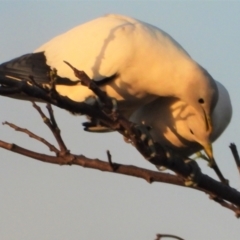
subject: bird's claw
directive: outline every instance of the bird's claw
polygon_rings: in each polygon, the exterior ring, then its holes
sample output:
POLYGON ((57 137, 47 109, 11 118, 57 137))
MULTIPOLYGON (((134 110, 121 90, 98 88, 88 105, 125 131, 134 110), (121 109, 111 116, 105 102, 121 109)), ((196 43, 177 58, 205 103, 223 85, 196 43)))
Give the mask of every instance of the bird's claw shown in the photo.
MULTIPOLYGON (((115 113, 117 111, 118 107, 117 100, 114 98, 109 97, 111 100, 112 104, 112 108, 110 109, 112 113, 115 113)), ((104 108, 105 104, 97 97, 95 97, 95 105, 101 109, 104 108)))
MULTIPOLYGON (((88 122, 85 122, 81 124, 84 126, 84 130, 90 132, 96 132, 101 133, 106 132, 110 132, 113 130, 108 127, 104 126, 98 119, 94 118, 90 118, 88 122)), ((84 102, 86 103, 97 108, 101 109, 105 106, 104 105, 100 100, 98 97, 94 96, 95 97, 90 97, 84 102)), ((114 113, 117 111, 117 101, 115 98, 111 98, 112 102, 112 107, 111 112, 114 113)))
POLYGON ((156 168, 161 172, 168 170, 169 169, 163 166, 160 166, 156 165, 156 168))
POLYGON ((82 123, 83 128, 84 126, 84 131, 96 133, 101 133, 112 132, 113 130, 108 127, 103 125, 98 119, 94 118, 89 118, 89 121, 85 122, 82 123))

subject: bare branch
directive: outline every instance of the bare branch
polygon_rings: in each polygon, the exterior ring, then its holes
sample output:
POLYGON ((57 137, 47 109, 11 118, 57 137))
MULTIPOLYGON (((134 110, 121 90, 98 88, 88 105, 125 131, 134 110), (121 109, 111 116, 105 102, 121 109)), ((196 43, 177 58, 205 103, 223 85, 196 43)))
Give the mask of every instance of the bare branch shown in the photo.
MULTIPOLYGON (((148 183, 156 182, 160 182, 172 184, 180 186, 186 187, 184 183, 184 179, 178 176, 149 170, 129 165, 124 165, 117 163, 112 164, 118 166, 113 168, 109 162, 104 162, 103 160, 95 159, 91 159, 86 157, 82 155, 76 155, 66 152, 65 155, 51 156, 40 153, 34 152, 14 144, 7 143, 3 141, 0 141, 0 147, 41 161, 55 164, 64 165, 78 165, 83 167, 97 169, 103 171, 112 172, 140 178, 145 179, 148 183)), ((221 205, 228 208, 232 210, 237 214, 239 210, 238 208, 240 200, 240 193, 234 189, 227 186, 211 178, 206 175, 202 174, 200 183, 195 187, 191 186, 191 188, 202 191, 209 194, 218 196, 218 203, 220 199, 224 199, 229 202, 235 204, 236 206, 231 208, 222 201, 221 205)), ((214 198, 215 202, 217 198, 214 198)))
POLYGON ((64 61, 73 71, 75 75, 80 81, 82 85, 86 86, 96 94, 96 96, 98 96, 101 101, 101 102, 105 104, 105 106, 103 110, 105 110, 109 113, 111 113, 112 112, 108 110, 113 108, 113 107, 111 99, 109 98, 105 92, 101 91, 97 85, 92 81, 84 71, 81 71, 72 66, 71 64, 66 61, 64 61))
POLYGON ((240 208, 232 204, 227 202, 220 198, 211 194, 209 196, 210 200, 211 199, 218 203, 222 206, 228 209, 233 211, 234 213, 235 211, 235 216, 238 218, 240 218, 240 208))
POLYGON ((22 132, 26 134, 31 138, 35 139, 41 142, 46 145, 49 149, 51 151, 56 153, 57 155, 59 151, 54 145, 51 144, 43 138, 33 133, 27 129, 26 128, 22 128, 6 121, 1 124, 6 125, 7 125, 17 131, 22 132))
MULTIPOLYGON (((109 152, 107 153, 108 157, 108 163, 97 159, 90 159, 82 155, 78 155, 70 154, 63 141, 52 111, 49 106, 48 110, 51 119, 48 118, 36 107, 48 127, 49 127, 58 143, 61 150, 56 157, 40 154, 20 147, 16 145, 0 141, 0 147, 46 162, 63 165, 67 164, 70 165, 72 164, 90 168, 142 178, 150 183, 155 182, 161 182, 184 186, 184 180, 191 176, 194 167, 190 164, 186 164, 184 158, 177 156, 170 159, 166 156, 166 152, 159 144, 155 144, 156 155, 149 157, 149 148, 140 137, 135 124, 131 123, 117 112, 112 114, 110 100, 96 85, 92 80, 87 77, 84 80, 86 85, 89 84, 96 94, 104 103, 104 111, 95 108, 84 103, 79 103, 72 101, 66 97, 60 96, 57 92, 46 90, 37 86, 28 84, 26 81, 17 81, 11 80, 7 81, 0 79, 0 84, 4 84, 3 90, 0 86, 0 94, 6 94, 5 90, 6 86, 11 87, 15 90, 19 88, 19 93, 25 93, 27 96, 40 99, 72 112, 86 114, 99 120, 107 126, 119 132, 131 141, 133 144, 146 159, 153 164, 163 166, 175 172, 178 175, 167 174, 148 170, 131 166, 113 163, 109 152), (118 167, 115 170, 114 164, 118 167)), ((212 196, 217 196, 212 199, 223 206, 234 211, 238 216, 240 204, 240 193, 234 189, 215 180, 204 174, 199 170, 199 174, 197 186, 191 186, 191 188, 202 191, 212 196)), ((87 75, 83 72, 81 72, 80 77, 87 75)), ((79 70, 74 68, 75 72, 79 70)), ((199 168, 197 163, 195 167, 199 168)))
POLYGON ((158 234, 157 233, 156 238, 155 240, 161 240, 163 238, 167 238, 165 237, 170 238, 171 238, 179 240, 184 240, 184 239, 174 235, 168 234, 158 234))
POLYGON ((119 166, 120 165, 112 162, 112 157, 109 150, 107 150, 107 155, 109 164, 114 172, 118 169, 119 166))
POLYGON ((240 174, 240 160, 237 148, 235 144, 233 143, 231 143, 229 147, 230 147, 231 150, 236 164, 239 172, 240 174))
POLYGON ((33 102, 33 106, 38 112, 42 118, 44 123, 46 124, 53 134, 59 146, 60 150, 59 152, 58 150, 58 154, 63 154, 63 156, 66 152, 70 152, 69 151, 66 146, 61 136, 61 132, 55 120, 54 113, 53 115, 53 110, 50 104, 47 104, 47 109, 49 113, 50 119, 44 114, 40 107, 33 102))
POLYGON ((90 168, 95 169, 106 172, 112 172, 125 175, 141 178, 145 180, 150 183, 155 182, 162 182, 181 186, 185 187, 184 182, 182 179, 175 175, 158 172, 145 169, 130 165, 117 164, 118 166, 117 172, 113 170, 109 163, 102 160, 96 159, 92 159, 88 158, 83 155, 66 154, 65 156, 51 156, 29 150, 21 147, 15 144, 8 143, 0 140, 0 147, 22 155, 44 162, 61 165, 77 165, 81 166, 85 168, 90 168))

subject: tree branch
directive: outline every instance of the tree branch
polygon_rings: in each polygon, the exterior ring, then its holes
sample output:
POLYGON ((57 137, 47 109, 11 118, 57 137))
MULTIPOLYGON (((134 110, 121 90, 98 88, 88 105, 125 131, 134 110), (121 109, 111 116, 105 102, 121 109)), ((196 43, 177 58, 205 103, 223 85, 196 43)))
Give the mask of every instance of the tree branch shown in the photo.
POLYGON ((1 124, 6 125, 7 125, 12 128, 16 131, 22 132, 27 134, 29 137, 39 141, 46 145, 49 149, 51 151, 56 153, 56 154, 58 153, 58 149, 53 145, 51 144, 43 138, 38 136, 38 135, 35 134, 28 130, 29 129, 19 127, 13 124, 6 121, 1 124))
MULTIPOLYGON (((40 108, 34 104, 35 109, 39 112, 44 122, 52 132, 59 146, 59 151, 54 146, 54 152, 57 152, 56 156, 51 156, 35 152, 21 147, 17 145, 0 141, 0 147, 45 162, 63 165, 78 165, 84 167, 96 169, 103 171, 112 172, 145 179, 148 183, 157 182, 161 182, 173 184, 180 186, 185 186, 184 182, 193 172, 193 165, 184 163, 186 159, 176 156, 168 160, 166 152, 159 144, 155 144, 156 154, 153 156, 149 156, 149 146, 141 139, 135 124, 131 123, 117 112, 113 114, 111 110, 111 101, 95 84, 83 71, 78 75, 78 70, 74 68, 74 71, 77 76, 84 76, 84 84, 91 87, 101 100, 106 102, 103 110, 95 108, 84 103, 79 103, 72 101, 66 97, 61 96, 51 89, 45 89, 38 85, 34 85, 34 80, 29 85, 28 81, 16 81, 12 79, 6 81, 6 79, 0 79, 0 94, 5 95, 10 93, 11 87, 14 93, 22 93, 34 99, 40 99, 72 112, 77 113, 85 114, 98 119, 105 125, 112 129, 116 130, 130 140, 143 156, 150 162, 156 165, 163 166, 174 171, 178 176, 149 170, 128 165, 124 165, 112 162, 112 158, 109 151, 107 154, 108 158, 108 162, 97 159, 90 159, 82 155, 75 155, 70 153, 61 137, 60 132, 55 119, 50 105, 47 106, 50 118, 48 118, 44 115, 40 108)), ((197 186, 191 186, 191 188, 202 191, 210 195, 212 199, 227 208, 233 210, 239 217, 240 197, 240 193, 234 189, 219 182, 202 173, 199 169, 199 175, 198 179, 197 186)), ((35 135, 29 131, 24 130, 30 137, 35 135)), ((46 144, 46 142, 35 136, 34 138, 46 144)), ((194 167, 199 168, 198 165, 194 161, 194 167)), ((15 127, 16 130, 21 128, 15 127)))
POLYGON ((170 238, 180 240, 184 240, 184 239, 174 235, 168 234, 157 234, 156 239, 154 240, 161 240, 163 238, 170 238))
POLYGON ((240 174, 240 160, 236 145, 233 143, 231 143, 230 146, 229 146, 232 152, 235 162, 239 172, 240 174))
MULTIPOLYGON (((38 112, 42 118, 44 123, 46 124, 51 131, 55 138, 59 146, 61 151, 60 150, 61 154, 64 154, 69 152, 69 151, 66 146, 61 136, 61 132, 58 126, 54 116, 52 108, 50 104, 47 104, 46 108, 47 108, 50 118, 46 117, 46 116, 43 112, 40 107, 33 102, 33 106, 38 112)), ((58 152, 59 154, 59 151, 58 152)))

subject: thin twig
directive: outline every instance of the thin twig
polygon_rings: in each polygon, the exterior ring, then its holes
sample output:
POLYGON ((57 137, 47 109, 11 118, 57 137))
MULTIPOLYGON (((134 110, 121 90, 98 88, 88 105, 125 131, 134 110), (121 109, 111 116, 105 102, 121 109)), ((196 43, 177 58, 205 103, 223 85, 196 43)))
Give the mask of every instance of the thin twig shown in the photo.
POLYGON ((53 134, 59 146, 60 150, 58 153, 59 154, 66 155, 64 154, 69 153, 69 151, 66 146, 62 138, 60 133, 60 129, 59 129, 54 117, 52 108, 51 107, 49 103, 47 106, 47 107, 50 117, 50 119, 46 116, 38 105, 34 102, 32 102, 34 108, 35 108, 42 118, 44 123, 46 124, 53 134))
POLYGON ((52 130, 55 137, 61 150, 64 154, 69 151, 66 146, 66 145, 63 140, 61 135, 61 131, 60 128, 59 128, 54 116, 52 106, 51 108, 51 104, 48 103, 47 105, 47 109, 49 114, 51 123, 51 127, 50 129, 52 130))
POLYGON ((1 124, 6 125, 7 125, 12 128, 16 131, 22 132, 26 134, 31 138, 35 139, 41 142, 48 147, 50 151, 55 152, 57 155, 59 152, 59 151, 55 146, 51 144, 43 138, 33 133, 27 129, 26 128, 22 128, 6 121, 1 124))
POLYGON ((112 158, 111 154, 109 150, 107 150, 107 155, 109 164, 114 172, 117 171, 118 167, 118 164, 112 162, 112 158))
POLYGON ((161 240, 163 238, 167 238, 165 237, 170 238, 171 238, 179 240, 184 240, 184 239, 174 235, 168 234, 158 234, 157 233, 156 238, 155 240, 161 240))
POLYGON ((235 216, 238 218, 240 218, 240 208, 232 204, 227 202, 228 201, 225 201, 222 199, 214 195, 210 194, 209 197, 212 201, 213 200, 218 203, 222 206, 233 211, 234 213, 235 211, 235 216))
POLYGON ((73 71, 75 75, 80 81, 82 84, 82 85, 86 86, 96 94, 96 96, 98 96, 100 100, 104 105, 104 110, 107 110, 107 112, 111 112, 112 107, 113 109, 113 104, 111 100, 107 95, 105 92, 101 91, 101 89, 97 86, 95 82, 90 79, 87 74, 83 71, 81 71, 72 66, 69 62, 65 61, 64 61, 73 71))
POLYGON ((230 147, 232 153, 236 164, 238 169, 240 175, 240 160, 237 148, 235 144, 233 143, 231 143, 229 147, 230 147))

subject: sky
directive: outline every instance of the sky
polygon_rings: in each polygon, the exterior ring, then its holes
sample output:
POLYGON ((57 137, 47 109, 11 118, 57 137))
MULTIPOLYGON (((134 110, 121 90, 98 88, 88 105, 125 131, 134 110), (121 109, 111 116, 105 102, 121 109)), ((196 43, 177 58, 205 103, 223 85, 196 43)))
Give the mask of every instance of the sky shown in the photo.
MULTIPOLYGON (((140 240, 153 239, 157 233, 169 233, 177 235, 187 240, 227 240, 225 239, 238 240, 240 233, 240 223, 233 213, 210 200, 206 194, 194 190, 161 183, 150 184, 137 178, 73 166, 61 166, 44 163, 0 149, 0 227, 0 239, 11 240, 43 240, 111 239, 118 240, 136 239, 140 240)), ((215 157, 225 176, 233 187, 240 190, 240 179, 228 146, 232 141, 240 148, 239 102, 240 74, 240 1, 136 1, 118 0, 118 1, 0 1, 0 63, 32 51, 53 37, 66 31, 73 27, 108 13, 117 13, 133 17, 152 24, 166 31, 184 47, 186 51, 216 79, 228 89, 233 107, 233 116, 230 125, 220 138, 213 144, 215 157)), ((143 167, 155 170, 131 145, 124 142, 122 136, 117 133, 101 134, 86 133, 82 129, 81 123, 86 119, 82 117, 76 117, 63 110, 54 108, 57 120, 62 131, 62 135, 69 149, 74 153, 107 160, 106 150, 110 150, 115 162, 143 167)), ((54 143, 53 137, 29 102, 0 97, 0 122, 9 121, 26 128, 54 143)), ((48 150, 45 146, 6 126, 0 125, 0 139, 47 154, 48 150)), ((202 171, 215 178, 215 174, 207 167, 205 162, 199 161, 202 171)), ((44 110, 46 105, 41 104, 44 110)))

